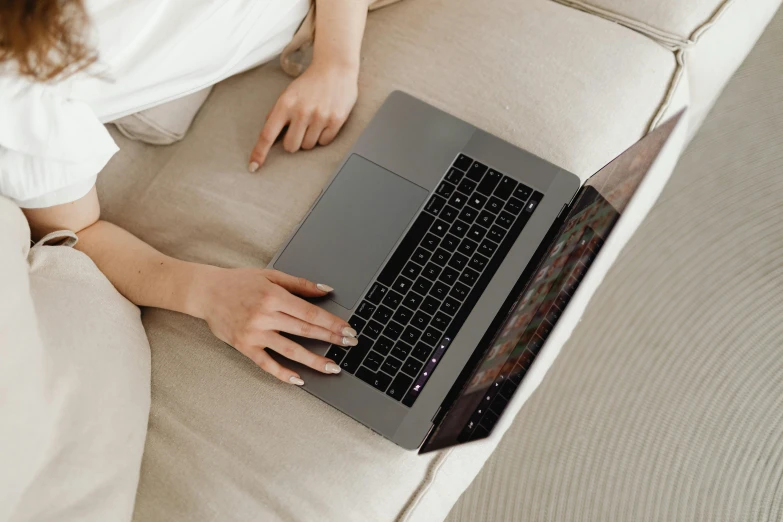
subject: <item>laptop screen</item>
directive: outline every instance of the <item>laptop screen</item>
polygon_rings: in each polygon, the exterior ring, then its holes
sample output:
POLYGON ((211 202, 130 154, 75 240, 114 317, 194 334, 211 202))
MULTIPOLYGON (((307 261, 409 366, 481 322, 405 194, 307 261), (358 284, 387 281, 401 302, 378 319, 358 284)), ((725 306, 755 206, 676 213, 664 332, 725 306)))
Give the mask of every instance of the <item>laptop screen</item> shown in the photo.
POLYGON ((679 118, 673 118, 649 134, 589 179, 577 195, 565 217, 554 226, 543 248, 534 272, 522 276, 497 318, 484 340, 444 404, 451 404, 421 448, 422 453, 487 437, 522 381, 603 244, 655 160, 679 118))

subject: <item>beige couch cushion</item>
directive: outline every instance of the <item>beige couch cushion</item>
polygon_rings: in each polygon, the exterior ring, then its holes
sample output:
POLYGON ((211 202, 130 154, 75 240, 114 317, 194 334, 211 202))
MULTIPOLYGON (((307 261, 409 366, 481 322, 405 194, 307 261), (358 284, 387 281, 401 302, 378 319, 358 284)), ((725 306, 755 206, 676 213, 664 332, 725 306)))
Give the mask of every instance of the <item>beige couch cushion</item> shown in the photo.
POLYGON ((30 249, 29 229, 21 211, 6 199, 0 197, 0 360, 0 509, 0 520, 21 521, 55 520, 65 522, 130 521, 132 514, 149 411, 149 347, 140 319, 139 310, 119 294, 86 255, 66 246, 36 246, 30 249))
MULTIPOLYGON (((165 252, 190 260, 229 266, 264 266, 306 211, 337 164, 391 90, 405 90, 586 177, 645 133, 666 94, 675 64, 673 54, 643 36, 605 20, 550 2, 502 2, 489 9, 471 0, 418 0, 390 6, 370 16, 364 50, 359 103, 341 135, 332 146, 290 156, 277 145, 263 169, 256 175, 246 173, 247 158, 268 111, 289 80, 274 64, 217 85, 185 140, 168 148, 151 148, 117 138, 123 149, 98 179, 105 217, 122 225, 165 252)), ((143 315, 153 353, 153 402, 135 516, 136 521, 221 519, 381 521, 394 519, 432 521, 442 519, 496 445, 497 438, 459 450, 421 457, 399 448, 298 389, 278 383, 211 335, 205 324, 185 316, 159 310, 146 310, 143 315)))

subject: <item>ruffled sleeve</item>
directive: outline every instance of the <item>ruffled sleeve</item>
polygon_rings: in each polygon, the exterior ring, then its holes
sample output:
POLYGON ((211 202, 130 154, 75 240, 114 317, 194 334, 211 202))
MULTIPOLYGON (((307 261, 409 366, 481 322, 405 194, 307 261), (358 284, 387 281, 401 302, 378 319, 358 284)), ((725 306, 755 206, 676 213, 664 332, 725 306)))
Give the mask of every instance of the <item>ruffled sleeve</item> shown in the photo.
POLYGON ((69 97, 62 86, 35 83, 14 75, 0 75, 0 193, 24 208, 42 208, 70 202, 83 197, 94 185, 98 174, 118 149, 110 135, 87 104, 69 97))

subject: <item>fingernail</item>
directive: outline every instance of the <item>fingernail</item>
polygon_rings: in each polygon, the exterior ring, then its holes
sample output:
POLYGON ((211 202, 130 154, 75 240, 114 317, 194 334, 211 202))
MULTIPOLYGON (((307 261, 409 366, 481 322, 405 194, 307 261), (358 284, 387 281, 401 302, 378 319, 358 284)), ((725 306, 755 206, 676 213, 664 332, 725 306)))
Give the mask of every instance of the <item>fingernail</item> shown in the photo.
POLYGON ((259 165, 257 162, 253 161, 254 162, 250 162, 249 167, 249 172, 254 173, 259 169, 259 165))
POLYGON ((331 292, 334 290, 331 286, 324 284, 319 283, 319 284, 316 285, 319 290, 326 292, 331 292))
POLYGON ((300 386, 304 385, 304 381, 301 379, 295 376, 291 376, 289 379, 289 383, 290 382, 293 384, 300 386))
POLYGON ((355 338, 356 336, 357 338, 357 334, 356 330, 350 327, 346 326, 341 331, 342 335, 355 338))
POLYGON ((331 362, 326 364, 325 369, 327 373, 337 374, 341 372, 341 368, 336 364, 331 362))
POLYGON ((344 336, 343 338, 342 336, 342 345, 347 346, 356 346, 358 343, 358 339, 351 337, 344 336))

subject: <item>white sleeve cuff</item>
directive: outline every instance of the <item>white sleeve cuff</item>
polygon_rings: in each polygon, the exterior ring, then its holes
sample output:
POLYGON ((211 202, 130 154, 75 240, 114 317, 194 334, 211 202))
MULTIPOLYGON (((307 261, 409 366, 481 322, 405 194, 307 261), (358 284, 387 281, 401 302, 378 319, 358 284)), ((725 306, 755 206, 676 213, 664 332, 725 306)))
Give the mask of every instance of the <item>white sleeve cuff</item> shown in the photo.
POLYGON ((15 202, 19 207, 30 209, 50 207, 75 201, 85 196, 92 188, 95 184, 97 179, 97 174, 88 178, 71 185, 56 190, 41 196, 21 201, 15 200, 15 202))

